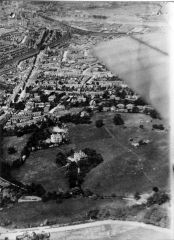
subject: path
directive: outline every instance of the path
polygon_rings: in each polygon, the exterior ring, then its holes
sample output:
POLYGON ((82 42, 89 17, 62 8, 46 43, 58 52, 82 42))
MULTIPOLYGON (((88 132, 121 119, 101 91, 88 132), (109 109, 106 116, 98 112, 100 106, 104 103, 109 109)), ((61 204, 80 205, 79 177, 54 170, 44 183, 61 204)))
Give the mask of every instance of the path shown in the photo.
POLYGON ((62 227, 58 225, 33 228, 8 230, 4 228, 1 228, 0 240, 6 237, 10 240, 15 240, 17 235, 21 235, 27 232, 31 234, 33 232, 39 233, 43 231, 50 233, 50 240, 89 240, 98 239, 102 240, 106 239, 129 240, 144 240, 148 239, 159 240, 171 240, 171 232, 169 229, 157 227, 152 225, 148 225, 143 223, 126 221, 112 220, 106 220, 102 221, 98 221, 75 225, 65 226, 62 227))

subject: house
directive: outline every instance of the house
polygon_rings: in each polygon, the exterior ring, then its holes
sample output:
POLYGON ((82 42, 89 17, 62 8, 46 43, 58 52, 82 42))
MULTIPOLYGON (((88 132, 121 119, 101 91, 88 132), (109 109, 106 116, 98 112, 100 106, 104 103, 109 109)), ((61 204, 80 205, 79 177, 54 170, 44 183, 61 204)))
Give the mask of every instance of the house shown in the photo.
POLYGON ((134 106, 135 105, 130 103, 126 105, 126 110, 127 108, 128 112, 132 112, 134 106))
POLYGON ((138 105, 137 108, 139 111, 139 112, 143 112, 144 110, 144 106, 138 105))
POLYGON ((137 142, 132 142, 131 145, 135 147, 138 147, 139 145, 139 143, 137 142))
POLYGON ((90 116, 89 115, 89 113, 87 111, 83 111, 80 113, 80 117, 90 116))
POLYGON ((56 108, 58 109, 56 110, 65 110, 65 106, 61 104, 60 104, 59 105, 58 104, 56 108))
POLYGON ((87 156, 85 153, 80 150, 79 152, 75 152, 74 155, 67 158, 68 160, 68 162, 76 162, 76 163, 82 159, 82 158, 86 158, 87 156))
POLYGON ((119 103, 118 105, 117 103, 117 108, 122 109, 124 109, 124 104, 119 103))
POLYGON ((52 144, 53 143, 61 143, 63 139, 62 135, 58 133, 52 133, 51 136, 50 140, 52 144))
POLYGON ((59 134, 62 133, 67 133, 68 131, 68 129, 66 128, 59 128, 58 126, 54 126, 52 129, 52 133, 56 134, 59 133, 59 134))
POLYGON ((52 95, 48 97, 48 101, 54 101, 56 97, 55 95, 52 95))
POLYGON ((110 109, 109 107, 103 107, 103 112, 107 112, 111 110, 110 109))
POLYGON ((116 112, 116 107, 115 106, 111 106, 110 110, 112 111, 110 112, 116 112))

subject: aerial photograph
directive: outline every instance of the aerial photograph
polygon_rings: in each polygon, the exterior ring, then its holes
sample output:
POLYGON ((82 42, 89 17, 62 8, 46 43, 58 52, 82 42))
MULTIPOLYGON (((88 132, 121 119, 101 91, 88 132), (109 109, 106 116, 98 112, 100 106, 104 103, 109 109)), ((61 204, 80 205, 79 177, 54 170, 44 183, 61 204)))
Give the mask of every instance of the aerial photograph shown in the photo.
POLYGON ((128 2, 106 1, 80 1, 0 0, 0 240, 108 240, 167 240, 171 239, 171 222, 170 149, 170 137, 168 86, 168 63, 169 51, 168 44, 169 14, 167 2, 128 2))

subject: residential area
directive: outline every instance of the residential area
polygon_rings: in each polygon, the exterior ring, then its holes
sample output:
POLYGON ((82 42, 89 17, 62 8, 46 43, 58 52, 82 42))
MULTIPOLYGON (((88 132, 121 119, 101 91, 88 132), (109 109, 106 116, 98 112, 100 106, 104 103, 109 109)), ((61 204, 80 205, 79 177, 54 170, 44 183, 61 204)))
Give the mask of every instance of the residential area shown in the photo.
MULTIPOLYGON (((9 1, 0 2, 0 139, 1 143, 0 152, 1 169, 0 174, 0 227, 12 229, 39 227, 93 221, 110 219, 117 220, 127 220, 147 223, 165 228, 169 227, 170 217, 168 213, 171 207, 170 200, 169 171, 169 134, 170 128, 168 124, 151 104, 147 102, 135 91, 117 74, 113 74, 96 56, 93 49, 100 43, 119 38, 125 38, 129 35, 136 36, 157 31, 164 31, 166 26, 162 19, 156 17, 162 6, 154 3, 150 5, 142 4, 129 6, 110 2, 96 2, 74 3, 31 1, 9 1), (143 18, 144 24, 140 24, 143 18)), ((49 234, 45 233, 37 238, 36 234, 27 234, 20 235, 17 239, 52 239, 49 234)))

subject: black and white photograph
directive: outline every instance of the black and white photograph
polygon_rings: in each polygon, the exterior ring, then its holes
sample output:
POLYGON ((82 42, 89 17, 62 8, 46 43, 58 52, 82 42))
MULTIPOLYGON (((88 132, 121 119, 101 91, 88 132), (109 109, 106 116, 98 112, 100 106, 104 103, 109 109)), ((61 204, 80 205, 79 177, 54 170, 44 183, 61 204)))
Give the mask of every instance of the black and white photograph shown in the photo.
POLYGON ((149 240, 174 240, 173 228, 174 220, 173 206, 174 187, 172 159, 171 109, 172 101, 171 67, 172 35, 174 28, 172 22, 172 12, 174 15, 174 3, 165 1, 92 1, 0 0, 0 240, 149 240))

